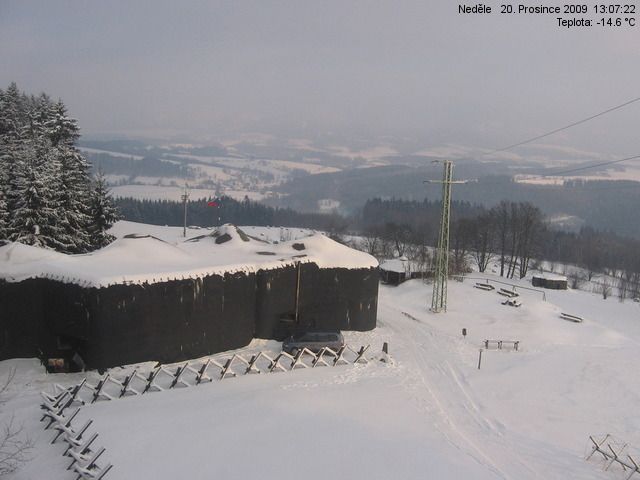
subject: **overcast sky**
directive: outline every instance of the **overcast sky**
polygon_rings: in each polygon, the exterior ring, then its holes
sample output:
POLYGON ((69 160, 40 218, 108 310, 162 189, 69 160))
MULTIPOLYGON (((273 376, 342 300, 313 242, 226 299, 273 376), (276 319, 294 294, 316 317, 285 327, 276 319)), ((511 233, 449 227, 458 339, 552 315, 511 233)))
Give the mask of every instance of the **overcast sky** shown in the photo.
MULTIPOLYGON (((384 135, 404 136, 428 147, 451 145, 497 148, 566 124, 640 95, 640 25, 633 28, 559 28, 554 15, 499 15, 499 3, 491 3, 495 12, 489 15, 459 15, 457 4, 449 0, 431 1, 229 1, 225 2, 157 1, 0 1, 0 85, 15 81, 21 89, 63 98, 85 133, 159 134, 186 133, 195 135, 255 131, 276 132, 293 136, 331 131, 378 137, 384 135)), ((542 142, 611 156, 640 154, 640 102, 542 142)))

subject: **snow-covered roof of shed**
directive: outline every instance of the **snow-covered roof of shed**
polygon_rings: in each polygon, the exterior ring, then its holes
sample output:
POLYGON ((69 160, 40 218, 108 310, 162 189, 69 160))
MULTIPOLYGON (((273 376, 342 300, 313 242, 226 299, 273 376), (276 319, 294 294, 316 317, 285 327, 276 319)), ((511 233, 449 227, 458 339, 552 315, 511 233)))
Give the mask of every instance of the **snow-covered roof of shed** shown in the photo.
POLYGON ((406 273, 406 263, 407 261, 405 257, 404 261, 401 257, 396 259, 391 259, 382 261, 380 265, 380 269, 385 271, 401 273, 406 273))
POLYGON ((351 269, 376 267, 378 263, 372 256, 340 244, 321 234, 315 234, 301 239, 278 243, 271 243, 249 236, 240 229, 232 225, 224 225, 208 233, 173 244, 151 235, 144 234, 126 234, 104 248, 90 254, 78 255, 67 255, 36 247, 13 242, 0 247, 0 277, 13 282, 36 277, 45 277, 82 285, 98 287, 121 283, 153 283, 175 279, 201 277, 208 275, 241 272, 253 272, 263 269, 273 269, 299 262, 316 264, 321 268, 346 268, 351 269))
POLYGON ((567 281, 567 277, 562 275, 545 272, 546 273, 537 273, 531 276, 534 278, 537 278, 546 280, 561 281, 567 281))

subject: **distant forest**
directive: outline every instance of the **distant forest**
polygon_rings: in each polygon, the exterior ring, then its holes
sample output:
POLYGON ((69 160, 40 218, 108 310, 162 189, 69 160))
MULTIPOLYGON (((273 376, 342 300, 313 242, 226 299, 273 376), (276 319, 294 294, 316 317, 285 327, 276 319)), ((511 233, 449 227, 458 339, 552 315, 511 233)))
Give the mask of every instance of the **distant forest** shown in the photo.
MULTIPOLYGON (((454 174, 456 179, 468 179, 473 181, 453 188, 452 199, 483 205, 489 209, 505 199, 516 202, 527 202, 538 206, 547 217, 556 214, 573 215, 583 220, 584 224, 599 230, 610 230, 624 236, 640 237, 640 182, 604 180, 593 181, 567 180, 564 185, 537 185, 516 182, 510 174, 494 165, 486 166, 477 162, 460 163, 455 165, 454 174)), ((354 214, 371 198, 388 198, 399 197, 420 202, 424 198, 440 198, 440 186, 432 184, 426 184, 422 181, 441 178, 441 167, 429 165, 418 167, 399 164, 315 175, 291 180, 279 189, 286 195, 269 201, 272 206, 288 206, 299 211, 315 211, 319 200, 329 198, 339 201, 342 213, 354 214)), ((540 167, 528 173, 540 173, 540 167)), ((527 173, 526 169, 519 173, 527 173)))
MULTIPOLYGON (((271 226, 300 227, 313 228, 336 233, 345 232, 348 227, 348 219, 336 214, 302 213, 290 209, 269 207, 247 199, 239 201, 225 196, 216 199, 217 207, 208 206, 208 199, 190 200, 187 206, 187 224, 191 226, 210 226, 231 223, 238 225, 271 226)), ((184 219, 184 203, 166 200, 141 200, 129 198, 117 198, 116 205, 125 220, 161 225, 171 225, 176 226, 183 225, 184 219)))

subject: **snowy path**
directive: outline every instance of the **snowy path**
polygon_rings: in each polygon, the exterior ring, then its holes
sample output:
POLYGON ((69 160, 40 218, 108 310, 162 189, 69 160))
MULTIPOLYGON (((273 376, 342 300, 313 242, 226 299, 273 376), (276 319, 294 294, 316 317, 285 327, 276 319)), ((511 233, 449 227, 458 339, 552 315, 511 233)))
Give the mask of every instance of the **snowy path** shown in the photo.
MULTIPOLYGON (((435 315, 426 310, 429 289, 415 281, 398 289, 386 286, 381 289, 380 314, 384 327, 393 332, 393 349, 400 364, 406 367, 404 386, 426 415, 432 417, 437 428, 450 443, 499 478, 563 478, 571 471, 571 478, 609 478, 610 473, 601 473, 599 468, 582 460, 584 436, 574 437, 576 444, 569 446, 552 438, 553 432, 545 432, 545 421, 539 421, 540 432, 533 436, 529 430, 529 422, 532 417, 544 415, 545 411, 532 411, 512 402, 510 394, 501 399, 501 391, 519 389, 525 392, 532 387, 523 377, 512 383, 513 375, 505 379, 505 369, 518 370, 522 363, 530 363, 533 356, 554 356, 570 362, 572 356, 582 362, 587 348, 591 357, 613 355, 639 355, 631 346, 638 345, 635 338, 617 338, 618 332, 597 323, 590 326, 597 341, 584 341, 578 336, 578 347, 572 342, 543 341, 537 333, 523 351, 515 352, 484 351, 483 370, 477 371, 479 338, 463 339, 460 333, 462 326, 477 329, 475 318, 479 314, 464 305, 461 310, 454 297, 454 308, 450 313, 435 315), (492 372, 496 360, 500 362, 499 377, 492 372), (494 395, 486 395, 487 385, 494 395), (613 345, 606 340, 613 339, 613 345)), ((593 363, 572 365, 587 384, 578 386, 593 388, 594 392, 573 391, 545 376, 538 372, 540 386, 548 381, 549 405, 554 409, 556 390, 564 390, 564 397, 583 397, 587 403, 597 396, 599 372, 593 372, 593 364, 603 364, 594 359, 593 363)), ((610 390, 635 401, 640 400, 637 381, 631 390, 623 372, 608 376, 614 388, 610 390)), ((533 316, 556 308, 530 298, 525 301, 534 307, 533 316)), ((467 303, 470 296, 479 293, 466 285, 452 285, 453 289, 464 292, 463 303, 467 303)), ((498 313, 511 314, 510 309, 500 306, 483 311, 491 317, 498 313)), ((616 420, 604 420, 596 429, 609 422, 610 429, 626 421, 621 413, 616 420)), ((508 327, 498 320, 505 336, 487 335, 487 338, 511 338, 508 327)), ((556 327, 562 331, 568 324, 557 321, 556 327)), ((616 401, 612 396, 611 407, 608 411, 614 412, 616 401)), ((595 412, 580 415, 585 420, 595 412)), ((492 297, 479 294, 480 301, 492 297)), ((589 411, 594 405, 579 406, 589 411)), ((547 334, 553 340, 554 331, 547 334)), ((489 324, 497 321, 491 318, 489 324)))

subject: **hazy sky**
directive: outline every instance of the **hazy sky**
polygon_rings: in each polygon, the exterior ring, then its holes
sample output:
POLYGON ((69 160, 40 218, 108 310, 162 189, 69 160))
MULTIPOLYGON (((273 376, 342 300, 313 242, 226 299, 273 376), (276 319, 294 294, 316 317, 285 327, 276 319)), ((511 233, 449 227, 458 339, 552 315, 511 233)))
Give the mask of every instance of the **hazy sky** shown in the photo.
MULTIPOLYGON (((499 15, 499 3, 488 3, 495 11, 489 15, 459 15, 458 4, 449 0, 391 1, 229 1, 225 2, 157 1, 0 1, 0 86, 15 80, 21 89, 36 93, 42 91, 64 99, 85 133, 188 133, 194 135, 254 131, 310 136, 329 131, 378 137, 384 135, 405 136, 429 148, 450 145, 495 148, 527 138, 640 96, 640 24, 634 28, 559 28, 554 15, 499 15)), ((613 155, 640 154, 640 101, 630 107, 548 139, 542 143, 613 155)))

